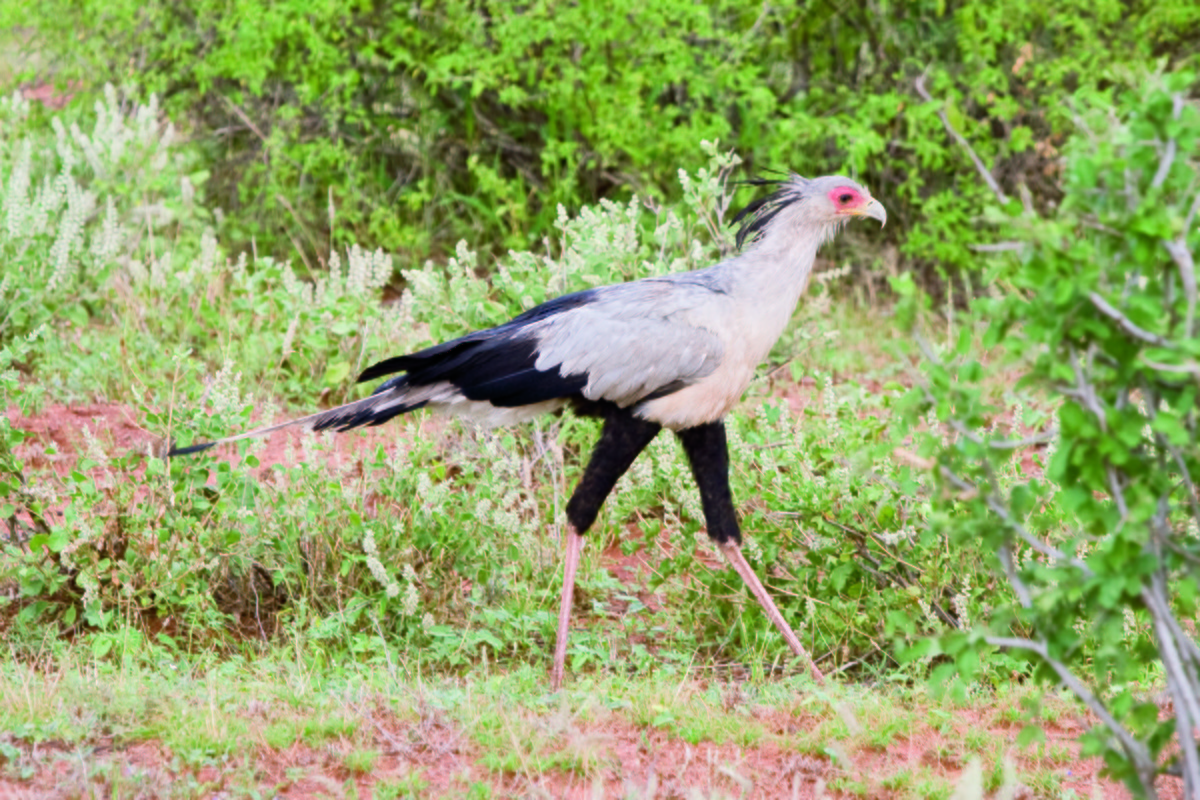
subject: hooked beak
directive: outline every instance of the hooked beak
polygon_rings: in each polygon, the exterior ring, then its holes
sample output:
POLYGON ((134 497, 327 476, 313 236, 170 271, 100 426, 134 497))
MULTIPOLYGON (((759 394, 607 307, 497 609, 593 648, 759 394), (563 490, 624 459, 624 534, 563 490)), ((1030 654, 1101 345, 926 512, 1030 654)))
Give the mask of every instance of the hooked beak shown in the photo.
POLYGON ((869 203, 854 212, 857 215, 869 217, 876 219, 881 222, 881 228, 886 225, 887 217, 887 213, 885 208, 878 200, 872 199, 869 203))
POLYGON ((887 213, 884 207, 879 201, 872 198, 867 204, 851 208, 846 208, 838 213, 847 216, 861 216, 870 217, 880 221, 882 227, 886 225, 887 217, 887 213))

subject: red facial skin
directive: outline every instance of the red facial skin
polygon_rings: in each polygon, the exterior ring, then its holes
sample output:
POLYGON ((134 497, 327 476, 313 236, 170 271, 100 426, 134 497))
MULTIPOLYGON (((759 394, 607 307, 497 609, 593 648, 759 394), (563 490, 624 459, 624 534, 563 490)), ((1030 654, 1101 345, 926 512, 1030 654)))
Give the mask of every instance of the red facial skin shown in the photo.
POLYGON ((828 198, 839 214, 851 214, 863 208, 871 201, 856 189, 849 187, 838 187, 828 193, 828 198))

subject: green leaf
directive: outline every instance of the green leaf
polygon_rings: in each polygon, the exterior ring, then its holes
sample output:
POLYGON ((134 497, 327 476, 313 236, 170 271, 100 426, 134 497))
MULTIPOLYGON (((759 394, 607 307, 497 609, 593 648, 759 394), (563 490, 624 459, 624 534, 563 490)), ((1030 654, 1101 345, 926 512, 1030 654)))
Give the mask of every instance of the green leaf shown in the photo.
POLYGON ((1030 128, 1022 125, 1012 127, 1010 132, 1009 141, 1009 148, 1014 153, 1020 153, 1032 147, 1033 141, 1033 134, 1030 128))
POLYGON ((338 361, 328 366, 323 377, 323 384, 327 386, 337 386, 343 383, 351 371, 351 364, 347 361, 338 361))
POLYGON ((1041 726, 1032 724, 1024 725, 1016 738, 1016 745, 1018 749, 1023 749, 1037 743, 1042 743, 1046 741, 1045 731, 1041 726))
POLYGON ((70 539, 70 533, 66 525, 60 525, 53 528, 50 534, 45 541, 46 546, 51 552, 60 553, 66 546, 70 539))
POLYGON ((114 636, 107 634, 96 634, 92 640, 92 648, 93 657, 98 658, 103 658, 111 651, 114 645, 114 636))
POLYGON ((504 644, 499 638, 489 631, 483 630, 477 630, 473 632, 477 639, 491 646, 492 649, 498 653, 504 650, 504 644))

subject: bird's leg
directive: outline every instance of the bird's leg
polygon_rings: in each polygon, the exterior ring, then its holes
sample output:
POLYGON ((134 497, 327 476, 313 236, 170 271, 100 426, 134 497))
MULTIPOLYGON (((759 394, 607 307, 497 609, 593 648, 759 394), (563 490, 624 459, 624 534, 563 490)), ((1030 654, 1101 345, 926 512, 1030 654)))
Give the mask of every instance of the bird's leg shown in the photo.
POLYGON ((746 584, 772 622, 796 655, 806 662, 814 681, 820 685, 825 685, 824 676, 778 609, 742 553, 740 545, 731 541, 719 544, 720 550, 746 584))
POLYGON ((574 525, 568 525, 563 585, 561 593, 551 685, 552 691, 556 692, 561 688, 565 666, 565 661, 576 574, 584 539, 583 535, 576 532, 574 525))
POLYGON ((563 678, 575 579, 583 543, 583 536, 593 523, 604 501, 620 477, 661 429, 658 424, 639 419, 629 411, 614 406, 606 418, 600 439, 595 448, 586 469, 567 506, 568 524, 563 585, 561 594, 552 678, 552 691, 559 691, 563 678))
POLYGON ((741 537, 728 480, 729 468, 728 450, 724 425, 722 420, 679 431, 678 435, 690 462, 700 493, 709 535, 718 545, 723 554, 746 584, 772 622, 796 655, 807 663, 810 672, 817 684, 824 684, 824 677, 778 609, 741 552, 741 537))

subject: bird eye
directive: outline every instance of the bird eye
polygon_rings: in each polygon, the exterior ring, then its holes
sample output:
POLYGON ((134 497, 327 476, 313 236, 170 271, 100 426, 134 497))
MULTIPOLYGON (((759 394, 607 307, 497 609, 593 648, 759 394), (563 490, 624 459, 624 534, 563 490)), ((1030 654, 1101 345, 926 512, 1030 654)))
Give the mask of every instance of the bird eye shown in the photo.
POLYGON ((838 198, 838 202, 842 204, 847 204, 853 200, 853 195, 850 193, 842 193, 838 198))

